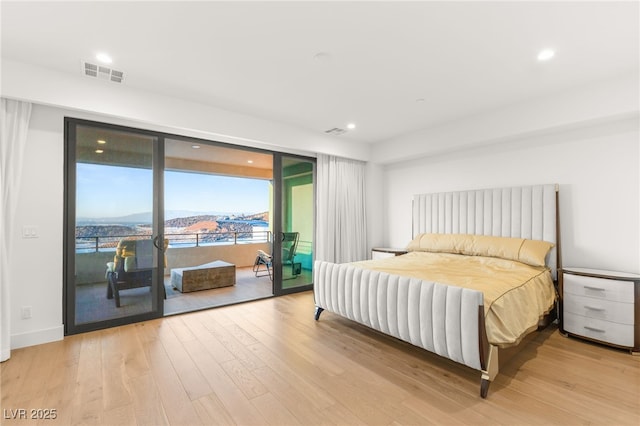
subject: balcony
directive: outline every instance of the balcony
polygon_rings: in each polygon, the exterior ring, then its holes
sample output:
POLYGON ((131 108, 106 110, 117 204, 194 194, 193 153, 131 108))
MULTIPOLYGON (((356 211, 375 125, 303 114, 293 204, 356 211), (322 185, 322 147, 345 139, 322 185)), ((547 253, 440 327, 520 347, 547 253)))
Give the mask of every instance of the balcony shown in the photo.
MULTIPOLYGON (((272 235, 270 231, 255 231, 251 232, 188 233, 174 234, 166 234, 165 237, 168 241, 168 248, 165 253, 166 259, 165 276, 170 274, 172 268, 188 267, 202 264, 217 260, 222 260, 234 264, 237 268, 252 267, 258 250, 271 251, 272 235)), ((97 283, 105 281, 105 270, 107 262, 112 262, 117 244, 123 238, 136 238, 143 239, 151 237, 150 233, 145 234, 105 236, 99 235, 76 239, 76 285, 97 283)))

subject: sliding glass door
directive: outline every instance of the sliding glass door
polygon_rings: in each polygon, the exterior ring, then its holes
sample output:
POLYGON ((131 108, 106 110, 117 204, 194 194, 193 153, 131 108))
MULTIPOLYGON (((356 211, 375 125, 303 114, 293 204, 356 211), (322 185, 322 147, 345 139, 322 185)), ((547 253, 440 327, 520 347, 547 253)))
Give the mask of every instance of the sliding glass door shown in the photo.
POLYGON ((65 124, 67 135, 67 235, 65 275, 67 297, 65 310, 67 333, 71 333, 101 328, 161 316, 164 293, 162 283, 164 263, 163 240, 159 226, 161 222, 160 199, 162 180, 162 145, 158 137, 138 131, 129 131, 101 124, 67 119, 65 124))
POLYGON ((302 157, 280 155, 278 159, 279 181, 278 203, 281 207, 280 212, 279 229, 275 239, 277 265, 276 270, 276 294, 284 294, 312 288, 313 280, 314 241, 315 225, 315 188, 314 184, 315 168, 315 160, 302 157))
POLYGON ((66 209, 64 272, 65 304, 65 333, 71 334, 180 313, 312 289, 315 221, 314 159, 83 120, 65 119, 66 209))
POLYGON ((271 253, 273 193, 273 154, 256 150, 179 137, 166 137, 165 142, 164 203, 165 218, 164 233, 168 243, 165 285, 167 296, 164 305, 165 315, 226 305, 273 296, 273 283, 264 263, 258 272, 253 270, 258 253, 271 253))

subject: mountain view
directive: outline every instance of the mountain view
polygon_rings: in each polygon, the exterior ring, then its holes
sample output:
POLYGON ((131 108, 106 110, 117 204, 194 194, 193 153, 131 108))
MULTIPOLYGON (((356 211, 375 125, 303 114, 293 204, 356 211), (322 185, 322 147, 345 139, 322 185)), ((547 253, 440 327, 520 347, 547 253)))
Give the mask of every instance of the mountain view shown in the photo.
MULTIPOLYGON (((161 231, 169 241, 170 246, 193 246, 241 240, 263 241, 268 238, 270 180, 202 173, 190 173, 168 169, 164 174, 163 212, 164 222, 161 231)), ((128 167, 120 167, 97 164, 79 163, 77 167, 76 210, 76 251, 87 252, 111 249, 124 237, 136 237, 143 238, 152 235, 153 214, 150 208, 153 204, 151 182, 148 170, 128 167), (127 192, 116 185, 104 185, 111 175, 117 175, 121 181, 127 182, 127 192)))
MULTIPOLYGON (((203 244, 240 239, 266 239, 269 223, 269 212, 253 214, 206 214, 172 218, 164 221, 164 233, 170 245, 188 245, 203 244)), ((151 221, 151 213, 141 213, 117 218, 86 219, 78 220, 75 233, 77 250, 90 250, 114 248, 121 238, 137 236, 152 236, 151 221)))

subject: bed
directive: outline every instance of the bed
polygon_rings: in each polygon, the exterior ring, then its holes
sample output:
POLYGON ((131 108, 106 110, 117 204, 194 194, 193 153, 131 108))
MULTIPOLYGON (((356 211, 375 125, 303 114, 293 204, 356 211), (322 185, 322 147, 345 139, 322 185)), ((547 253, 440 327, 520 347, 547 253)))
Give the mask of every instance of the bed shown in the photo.
POLYGON ((486 398, 490 383, 498 373, 498 353, 501 348, 514 347, 543 322, 548 323, 555 311, 557 271, 559 267, 557 211, 558 185, 529 186, 415 195, 413 202, 413 239, 407 246, 407 254, 385 259, 339 264, 322 261, 315 261, 314 278, 315 319, 319 320, 321 313, 326 310, 480 371, 480 396, 486 398))

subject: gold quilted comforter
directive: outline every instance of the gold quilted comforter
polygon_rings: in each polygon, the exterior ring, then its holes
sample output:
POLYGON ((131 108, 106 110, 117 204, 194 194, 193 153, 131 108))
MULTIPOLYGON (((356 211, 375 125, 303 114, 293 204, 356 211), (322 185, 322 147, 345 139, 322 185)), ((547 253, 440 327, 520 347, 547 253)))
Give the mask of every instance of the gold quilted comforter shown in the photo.
POLYGON ((385 272, 390 274, 408 276, 439 283, 479 290, 484 294, 485 321, 489 343, 501 347, 517 345, 524 336, 536 328, 539 320, 553 308, 555 302, 556 294, 549 268, 530 266, 516 261, 499 258, 445 253, 411 252, 401 256, 352 263, 355 266, 385 272))

